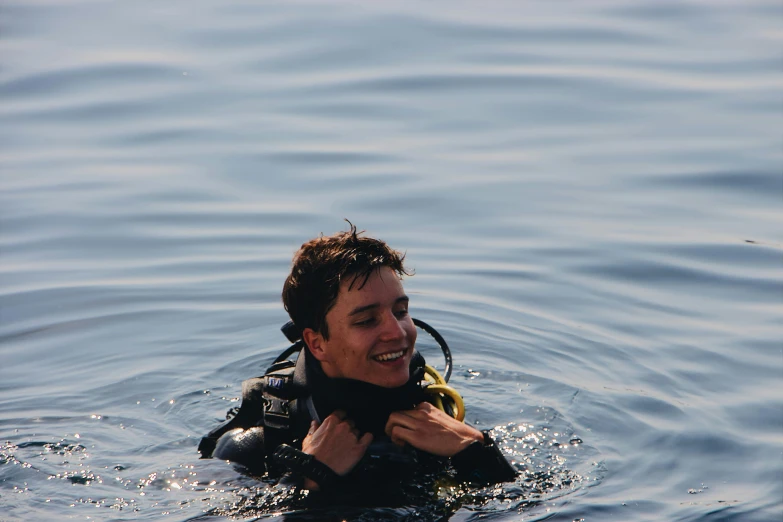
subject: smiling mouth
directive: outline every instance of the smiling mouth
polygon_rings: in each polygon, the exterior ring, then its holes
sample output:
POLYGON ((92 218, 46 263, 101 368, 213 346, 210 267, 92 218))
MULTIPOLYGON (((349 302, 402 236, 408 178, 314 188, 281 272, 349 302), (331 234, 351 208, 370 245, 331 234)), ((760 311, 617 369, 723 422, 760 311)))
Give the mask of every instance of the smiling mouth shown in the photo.
POLYGON ((397 351, 379 355, 373 357, 373 360, 380 362, 389 362, 394 361, 404 356, 407 350, 400 350, 397 351))

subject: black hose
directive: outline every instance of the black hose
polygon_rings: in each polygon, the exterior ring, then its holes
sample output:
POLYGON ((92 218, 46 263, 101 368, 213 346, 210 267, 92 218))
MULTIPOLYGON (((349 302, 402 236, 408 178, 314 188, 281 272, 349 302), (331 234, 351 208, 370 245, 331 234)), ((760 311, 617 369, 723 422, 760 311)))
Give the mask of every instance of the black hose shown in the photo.
POLYGON ((443 353, 445 360, 444 380, 448 383, 452 372, 452 356, 449 348, 444 338, 432 327, 419 319, 413 318, 413 323, 418 327, 425 331, 434 338, 439 345, 443 353))

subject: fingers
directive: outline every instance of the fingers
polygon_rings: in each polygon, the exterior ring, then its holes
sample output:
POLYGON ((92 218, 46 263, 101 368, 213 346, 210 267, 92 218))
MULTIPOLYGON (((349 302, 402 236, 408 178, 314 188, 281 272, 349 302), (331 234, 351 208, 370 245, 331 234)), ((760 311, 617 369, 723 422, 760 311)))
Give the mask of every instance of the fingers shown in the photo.
POLYGON ((399 412, 395 412, 390 415, 384 430, 387 435, 391 436, 392 429, 396 426, 402 426, 410 429, 414 429, 418 423, 417 418, 409 413, 411 412, 401 411, 399 412))
POLYGON ((304 436, 303 444, 309 444, 316 435, 316 433, 320 425, 316 420, 312 420, 308 431, 305 437, 304 436))
POLYGON ((360 433, 358 429, 356 427, 355 423, 352 419, 346 418, 342 421, 341 425, 342 424, 345 424, 348 428, 349 431, 358 439, 359 439, 360 433))
POLYGON ((391 438, 392 442, 396 445, 400 447, 404 447, 406 444, 406 442, 402 439, 398 437, 396 438, 391 438))
POLYGON ((395 412, 390 415, 385 426, 384 430, 387 436, 391 437, 393 427, 394 428, 399 423, 396 421, 397 413, 395 412))
POLYGON ((347 418, 347 413, 342 410, 336 410, 329 414, 324 421, 325 424, 328 421, 334 424, 347 423, 351 428, 355 427, 355 422, 351 419, 347 418))
POLYGON ((351 419, 346 420, 347 415, 345 411, 341 410, 336 410, 326 417, 326 418, 323 422, 324 425, 328 425, 330 427, 334 426, 335 427, 339 426, 345 422, 349 428, 352 429, 354 428, 354 423, 351 419))
POLYGON ((407 428, 397 425, 390 430, 388 434, 393 443, 399 446, 405 446, 406 443, 411 443, 414 436, 414 432, 407 428))
POLYGON ((362 446, 365 450, 369 446, 373 439, 373 434, 369 432, 367 432, 358 441, 360 446, 362 446))

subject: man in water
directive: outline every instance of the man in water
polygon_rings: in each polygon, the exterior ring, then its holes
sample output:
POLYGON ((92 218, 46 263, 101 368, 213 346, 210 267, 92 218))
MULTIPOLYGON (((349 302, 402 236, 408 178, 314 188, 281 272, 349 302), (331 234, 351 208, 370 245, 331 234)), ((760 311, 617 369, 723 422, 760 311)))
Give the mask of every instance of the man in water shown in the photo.
POLYGON ((260 379, 252 379, 243 384, 243 404, 236 417, 204 438, 199 448, 203 457, 214 456, 240 464, 259 475, 268 470, 289 474, 289 478, 310 490, 331 489, 340 484, 358 484, 383 477, 398 480, 408 472, 423 466, 451 466, 458 478, 490 483, 513 480, 516 474, 487 433, 459 421, 427 401, 422 387, 424 360, 414 349, 418 332, 408 311, 409 301, 400 278, 409 274, 403 264, 404 255, 391 249, 384 241, 362 236, 352 224, 350 231, 305 242, 294 257, 292 270, 285 281, 282 298, 297 337, 305 344, 295 364, 282 364, 260 379))

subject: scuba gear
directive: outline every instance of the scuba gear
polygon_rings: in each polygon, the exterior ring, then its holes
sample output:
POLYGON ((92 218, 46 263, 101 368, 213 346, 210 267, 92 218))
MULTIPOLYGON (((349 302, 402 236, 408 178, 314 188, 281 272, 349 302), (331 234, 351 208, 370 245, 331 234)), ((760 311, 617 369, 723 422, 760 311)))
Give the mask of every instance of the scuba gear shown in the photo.
MULTIPOLYGON (((324 374, 318 363, 307 350, 301 350, 296 361, 289 360, 273 363, 264 376, 244 381, 242 387, 242 403, 236 416, 214 429, 201 440, 199 451, 204 458, 214 455, 236 462, 247 460, 228 457, 244 450, 246 445, 244 438, 229 445, 220 439, 225 435, 231 439, 236 428, 250 429, 256 427, 263 427, 263 445, 271 452, 281 443, 299 444, 308 431, 311 420, 321 421, 336 409, 343 409, 355 422, 358 430, 380 436, 384 435, 384 428, 389 416, 394 411, 407 410, 426 399, 426 395, 420 383, 424 378, 424 359, 417 353, 412 357, 409 370, 411 377, 403 386, 388 389, 353 379, 331 379, 324 374)), ((263 473, 262 469, 251 470, 263 473)))
MULTIPOLYGON (((242 404, 235 416, 211 431, 201 440, 198 450, 204 458, 210 457, 215 451, 219 439, 225 434, 239 428, 263 427, 263 436, 259 439, 270 451, 280 444, 302 439, 307 432, 311 418, 320 421, 337 407, 346 409, 361 430, 381 434, 390 412, 408 409, 425 400, 461 421, 464 419, 464 404, 458 392, 446 384, 452 369, 451 353, 443 337, 433 328, 421 320, 413 319, 414 324, 433 337, 443 352, 446 363, 444 379, 433 367, 426 365, 422 356, 416 352, 410 363, 410 379, 403 387, 387 389, 351 379, 330 379, 325 376, 316 361, 308 354, 300 333, 291 321, 280 329, 293 344, 278 356, 261 377, 248 379, 242 383, 242 404), (310 389, 318 389, 318 397, 312 398, 310 389), (298 352, 296 362, 287 358, 298 352)), ((253 439, 239 438, 230 446, 224 443, 218 453, 228 460, 239 461, 230 457, 245 450, 253 439)), ((247 467, 254 471, 262 471, 256 459, 252 459, 247 467)))
POLYGON ((431 366, 425 364, 425 377, 428 382, 424 384, 425 388, 425 392, 429 395, 430 402, 439 409, 445 412, 460 421, 464 421, 465 413, 464 401, 457 391, 446 384, 446 380, 431 366), (456 412, 452 409, 456 406, 456 412))
POLYGON ((444 384, 449 381, 452 371, 452 358, 450 350, 444 338, 432 327, 423 321, 413 318, 414 325, 420 328, 433 337, 438 344, 442 351, 445 359, 445 371, 444 369, 445 377, 442 379, 444 384))
MULTIPOLYGON (((437 343, 443 353, 445 361, 445 377, 441 376, 435 368, 429 365, 425 366, 425 377, 428 381, 423 385, 428 396, 427 400, 440 409, 460 421, 464 421, 465 414, 464 401, 455 389, 447 385, 452 372, 452 356, 449 348, 444 338, 432 327, 423 321, 413 318, 414 325, 428 333, 437 343)), ((267 373, 277 364, 287 360, 292 355, 300 351, 305 346, 302 337, 302 333, 293 322, 289 321, 280 328, 289 341, 294 343, 276 358, 267 373)))
POLYGON ((317 362, 307 350, 302 350, 296 361, 285 361, 273 364, 265 376, 244 381, 242 404, 236 416, 213 430, 200 441, 199 450, 203 458, 215 457, 242 465, 250 474, 262 476, 267 470, 276 476, 287 471, 286 467, 279 467, 271 454, 283 443, 299 449, 313 419, 319 422, 338 408, 345 410, 360 431, 373 433, 375 438, 368 449, 363 460, 351 473, 352 480, 370 482, 380 480, 384 473, 392 469, 396 477, 407 476, 419 468, 419 459, 416 449, 394 445, 383 432, 390 413, 410 409, 427 398, 419 383, 423 378, 424 359, 417 353, 411 360, 410 372, 413 377, 405 385, 392 389, 386 389, 365 382, 348 379, 331 379, 325 376, 317 362))
POLYGON ((274 451, 273 458, 274 463, 292 473, 296 473, 317 483, 321 490, 328 490, 337 486, 342 482, 342 478, 329 467, 317 460, 313 456, 303 452, 286 444, 282 444, 274 451))
MULTIPOLYGON (((437 341, 446 359, 445 379, 416 351, 409 364, 409 379, 404 385, 394 388, 386 388, 356 379, 326 377, 318 361, 311 354, 290 323, 282 328, 293 344, 274 360, 263 376, 249 379, 242 383, 242 404, 234 416, 202 438, 198 448, 203 458, 216 457, 244 466, 251 474, 260 476, 267 472, 274 476, 292 471, 295 477, 307 477, 319 484, 349 484, 353 487, 377 483, 400 484, 422 470, 443 469, 449 461, 407 445, 403 447, 393 443, 385 433, 385 427, 392 412, 411 410, 419 403, 427 401, 458 420, 464 421, 465 409, 461 396, 446 383, 451 373, 451 354, 443 338, 425 322, 414 319, 414 324, 428 333, 437 341), (359 431, 372 433, 375 437, 364 457, 350 473, 337 482, 325 476, 318 480, 309 458, 300 458, 299 451, 313 419, 320 423, 336 409, 344 410, 359 431), (287 358, 298 352, 295 361, 287 358), (283 445, 289 448, 276 452, 283 445)), ((458 477, 487 483, 511 480, 517 475, 485 432, 485 444, 477 442, 450 458, 458 477)))
POLYGON ((327 377, 315 359, 306 349, 299 357, 304 357, 307 370, 308 383, 317 394, 313 394, 308 403, 312 405, 310 412, 314 420, 321 422, 336 409, 344 410, 348 418, 353 420, 357 430, 363 433, 368 432, 378 436, 383 434, 388 417, 394 412, 413 409, 417 404, 426 400, 426 395, 420 384, 424 374, 424 359, 420 354, 415 353, 409 366, 410 377, 404 385, 393 388, 385 388, 358 380, 327 377))
MULTIPOLYGON (((288 340, 293 344, 276 358, 273 364, 286 360, 294 353, 298 352, 304 345, 302 338, 302 333, 293 321, 289 321, 281 327, 281 330, 288 340)), ((444 383, 449 381, 452 371, 452 358, 450 350, 444 338, 432 327, 423 321, 412 317, 413 324, 420 328, 430 335, 437 342, 443 353, 445 360, 445 374, 444 383)))

